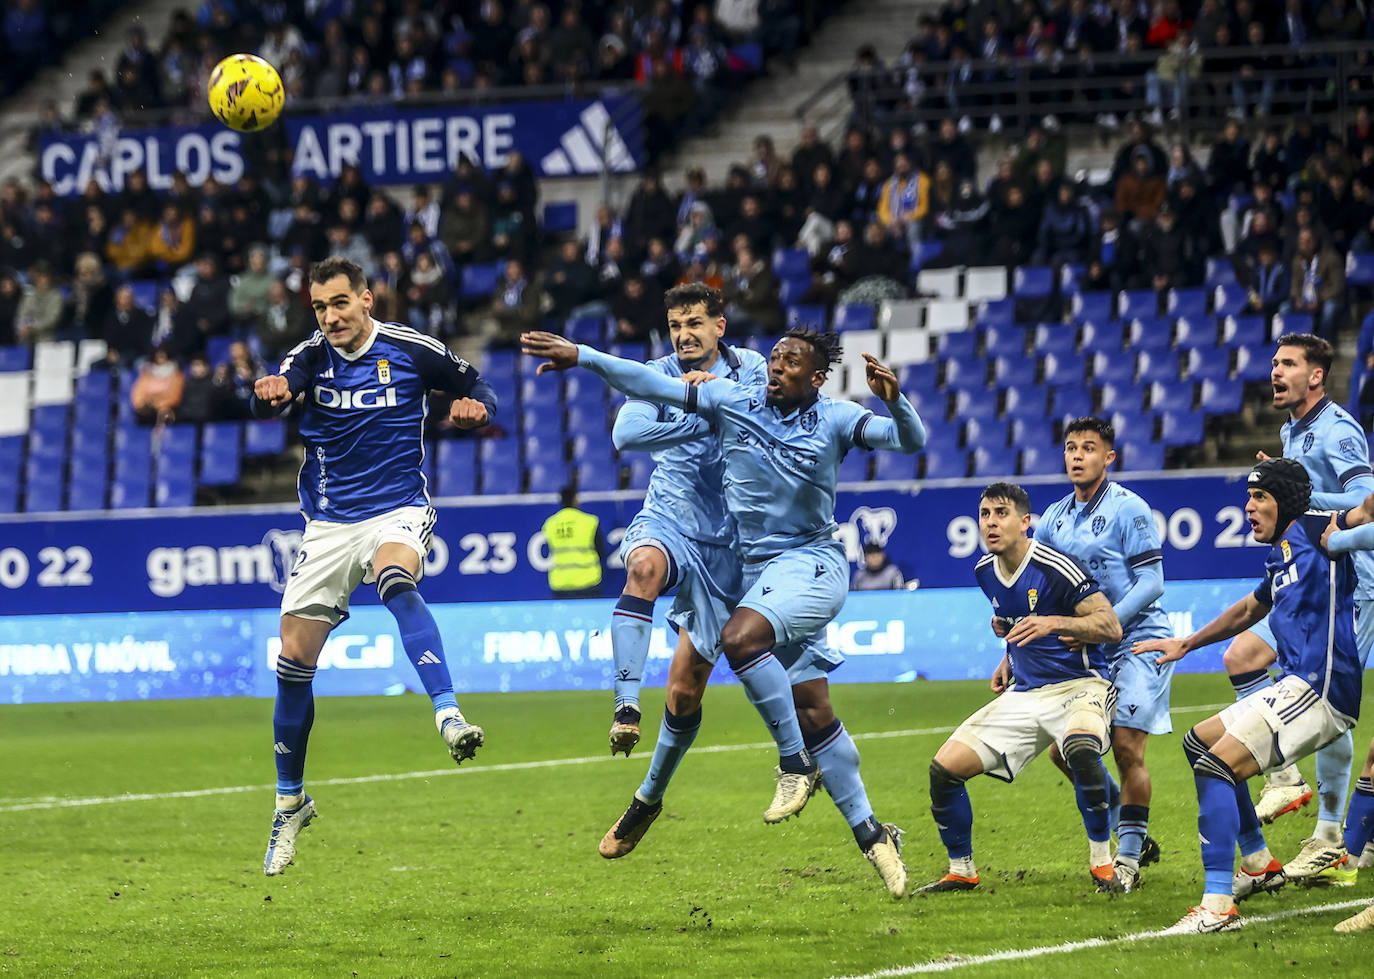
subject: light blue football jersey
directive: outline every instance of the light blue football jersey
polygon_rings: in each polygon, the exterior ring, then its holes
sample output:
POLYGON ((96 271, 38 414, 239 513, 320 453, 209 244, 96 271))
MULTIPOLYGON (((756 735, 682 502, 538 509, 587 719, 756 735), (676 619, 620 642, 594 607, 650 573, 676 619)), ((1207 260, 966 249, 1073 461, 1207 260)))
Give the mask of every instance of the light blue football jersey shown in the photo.
MULTIPOLYGON (((1109 480, 1105 480, 1087 503, 1079 503, 1073 493, 1048 507, 1041 516, 1034 535, 1036 539, 1070 555, 1083 564, 1112 604, 1116 606, 1135 583, 1139 569, 1162 561, 1162 544, 1152 512, 1144 500, 1132 491, 1109 480)), ((1135 641, 1172 636, 1172 629, 1162 605, 1157 600, 1149 604, 1127 622, 1122 622, 1123 638, 1117 648, 1126 649, 1135 641)))
MULTIPOLYGON (((304 396, 297 414, 306 456, 297 482, 301 508, 308 519, 355 523, 405 506, 429 504, 426 481, 421 469, 424 451, 423 433, 430 390, 484 401, 490 418, 496 415, 496 395, 474 367, 448 350, 441 342, 404 326, 373 321, 374 331, 363 347, 350 355, 337 350, 318 332, 288 353, 279 367, 293 394, 304 396)), ((273 409, 254 398, 255 415, 280 414, 286 407, 273 409)))
MULTIPOLYGON (((1300 420, 1289 418, 1282 426, 1280 432, 1284 457, 1299 461, 1308 472, 1312 482, 1313 492, 1310 506, 1315 510, 1344 509, 1359 503, 1364 495, 1374 491, 1367 437, 1360 425, 1346 411, 1324 396, 1300 420), (1356 492, 1360 493, 1360 499, 1341 501, 1334 498, 1356 492)), ((1374 598, 1374 551, 1357 551, 1352 554, 1358 579, 1354 597, 1362 600, 1374 598)))
MULTIPOLYGON (((724 472, 720 443, 706 420, 679 407, 632 399, 621 408, 614 431, 617 446, 663 446, 650 451, 655 464, 641 512, 663 519, 689 539, 716 544, 733 544, 735 525, 722 492, 724 472)), ((709 370, 716 375, 751 387, 766 384, 767 362, 757 351, 721 345, 718 360, 709 370)), ((684 371, 676 353, 650 361, 645 365, 671 378, 682 378, 684 371)))

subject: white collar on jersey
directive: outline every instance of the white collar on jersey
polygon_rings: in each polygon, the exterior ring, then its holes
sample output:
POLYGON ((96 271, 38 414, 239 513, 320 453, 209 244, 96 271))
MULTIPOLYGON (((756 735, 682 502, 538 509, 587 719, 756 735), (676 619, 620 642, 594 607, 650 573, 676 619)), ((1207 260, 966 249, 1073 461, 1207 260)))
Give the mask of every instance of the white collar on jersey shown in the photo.
POLYGON ((359 349, 351 353, 335 348, 334 351, 347 361, 352 362, 357 360, 369 352, 379 335, 379 322, 369 316, 371 331, 367 340, 359 349))
POLYGON ((994 557, 993 564, 995 573, 998 580, 1004 587, 1011 587, 1015 585, 1030 562, 1037 545, 1035 540, 1031 539, 1025 555, 1019 565, 1009 577, 1003 575, 1000 559, 994 557))

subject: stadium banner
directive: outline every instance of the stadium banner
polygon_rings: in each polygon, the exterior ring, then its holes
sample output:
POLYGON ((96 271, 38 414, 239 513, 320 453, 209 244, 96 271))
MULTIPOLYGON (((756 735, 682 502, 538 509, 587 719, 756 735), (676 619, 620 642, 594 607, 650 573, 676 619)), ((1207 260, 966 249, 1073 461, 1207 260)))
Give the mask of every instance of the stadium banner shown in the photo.
POLYGON ((368 184, 403 184, 440 181, 452 174, 461 155, 492 171, 504 166, 511 150, 519 151, 539 177, 600 176, 603 155, 612 173, 633 173, 644 162, 638 101, 627 95, 606 95, 598 99, 576 99, 469 106, 453 106, 349 108, 324 116, 287 115, 283 120, 293 153, 292 173, 328 183, 338 176, 346 163, 358 164, 368 184))
MULTIPOLYGON (((326 183, 333 182, 346 162, 360 165, 367 183, 383 185, 441 181, 451 175, 461 155, 490 170, 503 167, 511 150, 518 150, 540 177, 600 176, 603 156, 613 173, 637 172, 644 160, 639 100, 624 94, 607 94, 597 98, 501 103, 473 106, 384 107, 349 108, 323 115, 285 115, 282 120, 293 154, 293 175, 304 175, 326 183)), ((40 135, 39 172, 61 198, 80 195, 93 178, 107 194, 121 192, 130 173, 143 169, 153 190, 169 190, 174 173, 183 172, 192 186, 199 187, 211 176, 222 185, 234 184, 246 171, 245 135, 214 124, 73 133, 48 129, 40 135)))
MULTIPOLYGON (((304 521, 294 508, 279 506, 69 515, 44 521, 22 516, 0 518, 0 615, 270 608, 277 605, 300 544, 304 521)), ((548 599, 547 574, 550 562, 541 524, 558 506, 551 497, 440 499, 433 548, 426 562, 422 592, 431 603, 548 599)), ((967 480, 956 485, 912 483, 903 488, 840 492, 837 503, 838 536, 856 568, 867 542, 881 542, 911 585, 923 589, 973 585, 973 565, 983 552, 975 515, 982 482, 967 480)), ((1151 502, 1163 542, 1167 578, 1194 579, 1262 575, 1265 548, 1252 540, 1244 515, 1245 490, 1241 474, 1129 477, 1122 481, 1151 502)), ((625 578, 617 547, 643 499, 636 493, 589 494, 583 508, 597 515, 608 544, 604 595, 617 595, 625 578)), ((1064 494, 1066 482, 1025 480, 1037 512, 1064 494)), ((353 596, 355 607, 379 603, 373 588, 362 585, 353 596)))
MULTIPOLYGON (((276 609, 257 610, 17 616, 0 618, 0 703, 101 701, 230 696, 272 697, 276 690, 275 663, 280 647, 276 609)), ((609 630, 613 600, 431 604, 445 643, 447 658, 459 692, 504 692, 611 688, 613 669, 609 630)), ((831 676, 833 682, 906 682, 988 678, 1005 649, 991 632, 989 603, 978 588, 851 593, 829 631, 830 641, 847 659, 831 676)), ((418 679, 400 643, 393 618, 384 608, 360 608, 331 634, 320 658, 314 688, 321 695, 394 695, 419 690, 418 679)), ((1177 634, 1186 634, 1250 591, 1253 580, 1169 582, 1164 600, 1177 634)), ((661 599, 656 609, 645 686, 662 687, 676 641, 663 617, 671 600, 661 599)), ((1194 672, 1221 671, 1221 644, 1190 653, 1177 668, 1194 672)), ((733 673, 723 666, 713 674, 713 682, 736 683, 733 673)))

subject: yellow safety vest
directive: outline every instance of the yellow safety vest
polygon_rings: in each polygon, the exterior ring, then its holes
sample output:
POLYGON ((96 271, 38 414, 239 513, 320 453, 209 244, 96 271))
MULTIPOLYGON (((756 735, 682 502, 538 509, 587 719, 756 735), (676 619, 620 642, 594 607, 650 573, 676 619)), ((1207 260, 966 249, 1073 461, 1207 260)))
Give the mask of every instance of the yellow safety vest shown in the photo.
POLYGON ((602 582, 601 561, 596 549, 596 535, 599 522, 598 517, 573 508, 562 508, 544 522, 543 529, 553 561, 549 573, 549 586, 552 591, 578 591, 594 587, 602 582))

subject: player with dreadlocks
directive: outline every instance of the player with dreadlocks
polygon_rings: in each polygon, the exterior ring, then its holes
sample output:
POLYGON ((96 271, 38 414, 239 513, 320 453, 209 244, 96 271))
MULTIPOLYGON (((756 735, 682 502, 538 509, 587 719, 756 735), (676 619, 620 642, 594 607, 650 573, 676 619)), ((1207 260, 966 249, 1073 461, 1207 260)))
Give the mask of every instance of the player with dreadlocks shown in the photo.
POLYGON ((1274 891, 1286 882, 1285 872, 1268 848, 1245 780, 1306 757, 1351 729, 1358 719, 1363 671, 1353 628, 1356 575, 1351 557, 1330 546, 1332 533, 1374 520, 1374 494, 1353 510, 1335 514, 1307 512, 1313 487, 1307 471, 1297 460, 1281 458, 1261 460, 1248 474, 1246 514, 1256 540, 1272 544, 1259 587, 1185 639, 1150 639, 1133 645, 1134 654, 1158 652, 1157 664, 1177 660, 1191 650, 1236 636, 1268 614, 1277 643, 1278 682, 1249 695, 1193 728, 1183 739, 1184 752, 1192 768, 1199 801, 1198 823, 1205 877, 1203 900, 1169 930, 1178 933, 1206 933, 1235 930, 1242 924, 1234 903, 1260 891, 1274 891), (1242 857, 1240 870, 1233 868, 1238 845, 1242 857))
MULTIPOLYGON (((906 869, 900 859, 900 829, 877 821, 860 777, 858 749, 831 707, 827 676, 843 658, 826 643, 824 629, 844 604, 849 570, 842 546, 834 540, 837 471, 849 449, 886 449, 914 454, 925 442, 925 429, 916 411, 901 394, 895 373, 865 353, 868 386, 886 405, 892 417, 882 418, 856 403, 831 399, 819 392, 840 354, 839 338, 832 333, 793 328, 772 349, 765 386, 751 386, 711 377, 670 378, 641 364, 615 358, 549 333, 528 333, 521 338, 524 353, 546 359, 538 373, 584 366, 630 396, 682 408, 709 421, 722 445, 726 507, 736 518, 738 547, 744 562, 741 598, 722 630, 715 649, 699 651, 708 660, 724 656, 775 736, 780 755, 777 779, 807 796, 816 790, 823 769, 826 787, 852 829, 857 843, 895 898, 906 893, 906 869)), ((688 745, 680 742, 677 751, 662 758, 657 750, 645 783, 602 843, 602 855, 620 857, 632 850, 662 810, 662 793, 688 745)))

